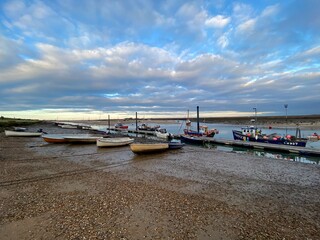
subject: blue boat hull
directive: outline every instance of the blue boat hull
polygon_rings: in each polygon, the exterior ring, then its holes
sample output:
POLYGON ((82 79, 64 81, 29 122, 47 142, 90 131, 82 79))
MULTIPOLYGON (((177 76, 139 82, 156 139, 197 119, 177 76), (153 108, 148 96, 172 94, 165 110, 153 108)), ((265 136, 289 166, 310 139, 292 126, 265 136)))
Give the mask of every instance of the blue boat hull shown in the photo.
POLYGON ((180 139, 182 142, 190 144, 203 145, 205 141, 201 138, 194 136, 185 135, 181 135, 180 138, 180 139))
POLYGON ((290 146, 305 147, 306 145, 307 140, 289 140, 284 138, 276 139, 276 140, 268 138, 268 139, 263 138, 263 136, 259 136, 256 138, 244 135, 241 131, 233 130, 233 134, 234 140, 238 140, 247 141, 257 142, 273 144, 286 145, 290 146))

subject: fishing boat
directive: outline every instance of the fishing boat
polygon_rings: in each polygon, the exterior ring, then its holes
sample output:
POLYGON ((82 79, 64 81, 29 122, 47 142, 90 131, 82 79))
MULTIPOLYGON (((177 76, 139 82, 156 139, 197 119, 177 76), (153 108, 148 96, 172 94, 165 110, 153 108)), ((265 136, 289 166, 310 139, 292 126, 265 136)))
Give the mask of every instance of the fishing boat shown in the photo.
POLYGON ((167 143, 155 143, 149 144, 137 143, 133 143, 129 145, 131 146, 130 147, 131 151, 137 154, 153 153, 157 152, 161 152, 166 150, 169 148, 169 144, 167 143))
POLYGON ((205 136, 206 137, 214 137, 216 133, 217 134, 220 132, 216 129, 209 129, 208 126, 204 125, 199 126, 199 107, 197 107, 197 121, 198 129, 196 130, 192 130, 191 127, 191 122, 189 119, 189 111, 188 109, 188 114, 186 122, 186 127, 184 130, 184 134, 190 136, 201 137, 205 136))
POLYGON ((275 133, 267 135, 268 134, 262 134, 261 130, 258 130, 258 128, 254 126, 247 126, 249 127, 244 127, 239 130, 233 130, 233 134, 234 140, 237 140, 248 141, 265 143, 276 144, 294 146, 301 147, 305 147, 307 142, 307 138, 300 138, 293 136, 290 135, 282 136, 279 134, 275 133))
POLYGON ((117 138, 98 138, 96 141, 98 147, 113 147, 124 146, 130 144, 134 142, 134 139, 127 137, 121 137, 117 138))
POLYGON ((47 134, 42 136, 43 140, 49 143, 64 143, 68 142, 65 138, 66 135, 60 134, 47 134))
POLYGON ((113 126, 117 129, 123 130, 124 129, 128 129, 128 126, 126 125, 124 125, 120 122, 117 123, 113 126))
POLYGON ((208 126, 199 126, 199 131, 192 130, 188 128, 184 129, 184 133, 185 135, 194 136, 199 136, 214 137, 216 133, 217 134, 220 132, 216 129, 208 129, 208 126))
POLYGON ((148 125, 144 123, 142 124, 138 127, 138 130, 145 131, 155 131, 160 128, 160 125, 152 126, 148 126, 148 125))
POLYGON ((318 133, 313 133, 312 135, 307 137, 310 141, 316 141, 320 140, 320 135, 316 134, 318 133))
POLYGON ((38 137, 42 135, 44 133, 42 132, 31 132, 21 131, 17 131, 5 130, 5 136, 12 137, 38 137))

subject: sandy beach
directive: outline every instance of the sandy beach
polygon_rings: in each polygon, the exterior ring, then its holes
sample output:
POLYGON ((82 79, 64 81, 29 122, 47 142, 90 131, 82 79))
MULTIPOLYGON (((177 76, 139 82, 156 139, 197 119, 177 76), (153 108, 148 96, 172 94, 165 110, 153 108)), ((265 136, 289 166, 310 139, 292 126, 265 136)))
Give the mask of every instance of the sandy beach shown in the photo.
MULTIPOLYGON (((267 158, 190 146, 185 146, 183 149, 150 155, 136 155, 131 152, 129 146, 114 148, 98 148, 93 144, 48 144, 41 138, 24 138, 6 137, 0 132, 0 239, 7 239, 235 239, 320 239, 320 166, 267 158)), ((61 129, 50 123, 43 123, 28 127, 30 130, 43 129, 49 133, 85 133, 88 131, 73 129, 61 129)), ((135 139, 140 142, 146 139, 135 139)))

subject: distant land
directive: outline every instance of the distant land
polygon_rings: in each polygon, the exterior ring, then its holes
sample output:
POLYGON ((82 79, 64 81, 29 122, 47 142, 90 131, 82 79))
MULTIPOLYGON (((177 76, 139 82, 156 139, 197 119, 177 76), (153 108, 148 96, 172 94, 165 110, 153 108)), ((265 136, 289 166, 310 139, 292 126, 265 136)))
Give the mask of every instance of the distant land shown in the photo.
MULTIPOLYGON (((311 115, 283 116, 257 116, 257 122, 254 121, 255 117, 254 116, 238 117, 205 117, 207 118, 200 117, 199 120, 201 122, 219 124, 244 125, 246 126, 251 125, 257 124, 257 126, 266 127, 272 126, 273 127, 295 127, 299 126, 301 128, 316 129, 320 129, 320 114, 318 115, 311 115)), ((171 121, 169 122, 176 121, 185 121, 187 118, 152 118, 144 119, 138 118, 139 123, 144 122, 156 122, 171 121)), ((122 121, 132 122, 135 121, 135 118, 127 118, 122 121)), ((197 117, 188 118, 193 122, 197 122, 197 117)), ((107 120, 99 120, 98 122, 105 121, 109 121, 107 120)), ((118 121, 113 119, 112 119, 111 122, 118 121)))
MULTIPOLYGON (((285 124, 286 122, 291 125, 294 124, 302 124, 302 125, 307 123, 313 125, 311 124, 316 124, 320 122, 320 115, 304 115, 302 116, 300 115, 298 116, 257 116, 257 124, 285 124)), ((214 123, 235 124, 246 124, 244 125, 250 124, 250 122, 256 118, 253 116, 248 116, 244 117, 213 117, 199 118, 200 122, 214 123)), ((192 121, 197 121, 197 118, 193 117, 194 118, 188 118, 192 121)), ((174 120, 184 120, 187 118, 177 118, 174 120)), ((150 120, 158 120, 157 118, 153 118, 150 120)))
MULTIPOLYGON (((255 124, 259 127, 274 127, 283 128, 287 127, 292 128, 299 127, 302 129, 320 129, 320 114, 312 115, 282 116, 257 116, 257 122, 254 121, 255 116, 237 117, 205 117, 207 118, 199 117, 200 122, 205 123, 221 124, 240 125, 246 126, 255 124)), ((8 118, 0 117, 0 133, 4 129, 13 126, 21 126, 33 124, 38 122, 37 120, 19 119, 8 118)), ((154 122, 159 123, 166 123, 170 122, 173 123, 179 121, 185 121, 187 118, 150 118, 146 119, 138 118, 138 123, 140 124, 144 122, 146 123, 150 123, 154 122)), ((104 125, 108 124, 108 119, 102 119, 100 120, 65 120, 65 122, 78 122, 85 123, 93 125, 104 125)), ((111 126, 112 125, 119 121, 124 122, 131 123, 135 123, 135 118, 127 118, 122 120, 118 119, 110 119, 111 126)), ((197 117, 188 118, 193 122, 197 122, 197 117)))

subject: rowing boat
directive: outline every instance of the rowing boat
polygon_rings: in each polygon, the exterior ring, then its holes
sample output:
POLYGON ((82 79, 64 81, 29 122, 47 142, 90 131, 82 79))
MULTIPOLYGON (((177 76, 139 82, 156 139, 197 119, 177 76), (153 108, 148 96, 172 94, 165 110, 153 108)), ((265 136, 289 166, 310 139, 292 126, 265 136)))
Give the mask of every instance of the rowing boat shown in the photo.
POLYGON ((130 144, 131 151, 137 154, 151 153, 164 151, 168 149, 169 147, 168 143, 163 143, 145 144, 137 143, 134 143, 130 144))
POLYGON ((64 138, 67 142, 74 143, 96 143, 97 139, 101 138, 101 135, 88 135, 78 134, 80 135, 70 136, 65 136, 64 138))
POLYGON ((127 145, 133 142, 134 140, 134 139, 127 137, 123 137, 119 138, 99 138, 95 141, 97 141, 97 146, 100 147, 114 147, 127 145))
POLYGON ((17 131, 5 130, 5 134, 6 136, 15 137, 38 137, 42 135, 42 132, 29 132, 17 131))
POLYGON ((65 143, 68 141, 65 138, 66 135, 60 134, 47 134, 42 136, 43 140, 49 143, 65 143))

